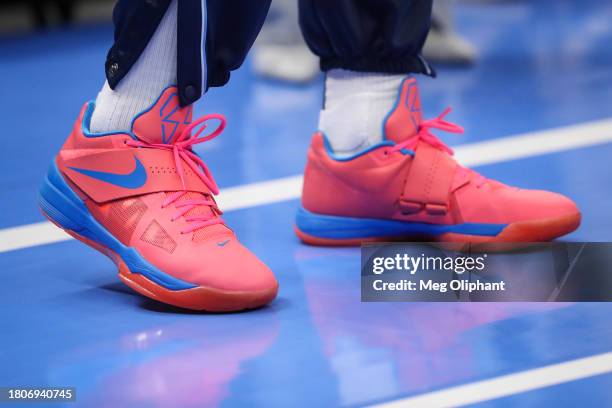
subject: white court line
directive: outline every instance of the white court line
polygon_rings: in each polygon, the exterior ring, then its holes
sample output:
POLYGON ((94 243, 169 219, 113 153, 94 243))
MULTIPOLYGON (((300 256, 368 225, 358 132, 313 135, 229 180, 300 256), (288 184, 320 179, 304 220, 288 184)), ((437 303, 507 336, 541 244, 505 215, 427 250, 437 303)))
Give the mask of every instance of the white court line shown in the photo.
MULTIPOLYGON (((601 144, 612 141, 612 119, 607 119, 542 131, 528 133, 460 146, 454 149, 458 160, 466 166, 475 166, 496 163, 601 144)), ((302 176, 298 175, 268 181, 242 185, 224 189, 218 198, 220 208, 228 211, 285 201, 298 198, 301 192, 302 176)), ((69 236, 47 222, 42 222, 9 228, 0 229, 0 253, 18 249, 68 240, 69 236)))
POLYGON ((412 408, 431 407, 440 408, 455 407, 482 402, 577 380, 612 372, 612 352, 602 354, 555 364, 467 384, 389 402, 373 406, 377 408, 402 408, 407 407, 412 408))

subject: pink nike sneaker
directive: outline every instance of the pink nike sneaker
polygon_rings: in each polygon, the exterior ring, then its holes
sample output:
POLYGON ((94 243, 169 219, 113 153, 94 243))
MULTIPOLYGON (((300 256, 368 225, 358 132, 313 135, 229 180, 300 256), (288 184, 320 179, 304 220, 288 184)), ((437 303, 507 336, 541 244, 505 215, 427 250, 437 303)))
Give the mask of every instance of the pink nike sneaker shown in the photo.
POLYGON ((357 245, 364 241, 419 240, 478 243, 493 242, 531 242, 548 241, 573 231, 580 225, 581 214, 573 201, 561 195, 545 191, 519 189, 485 178, 477 173, 458 164, 452 156, 452 150, 431 133, 432 128, 454 133, 463 133, 462 128, 443 119, 448 110, 436 119, 423 121, 417 85, 415 78, 407 78, 401 85, 396 106, 389 114, 384 123, 384 141, 350 158, 335 158, 324 135, 320 131, 314 135, 309 151, 305 174, 301 207, 296 218, 296 234, 306 243, 317 245, 357 245))
POLYGON ((278 284, 271 270, 240 243, 232 230, 225 225, 213 196, 218 193, 217 185, 203 161, 192 150, 192 146, 209 140, 220 134, 225 125, 224 116, 212 114, 191 122, 191 107, 180 108, 176 87, 170 87, 163 92, 155 104, 133 120, 131 132, 96 134, 89 132, 89 122, 95 106, 93 102, 85 105, 67 140, 52 164, 40 189, 40 205, 44 214, 66 232, 110 257, 118 266, 120 279, 137 292, 156 300, 187 309, 214 311, 233 311, 255 308, 269 303, 277 294, 278 284), (220 124, 211 132, 202 133, 211 120, 220 124))

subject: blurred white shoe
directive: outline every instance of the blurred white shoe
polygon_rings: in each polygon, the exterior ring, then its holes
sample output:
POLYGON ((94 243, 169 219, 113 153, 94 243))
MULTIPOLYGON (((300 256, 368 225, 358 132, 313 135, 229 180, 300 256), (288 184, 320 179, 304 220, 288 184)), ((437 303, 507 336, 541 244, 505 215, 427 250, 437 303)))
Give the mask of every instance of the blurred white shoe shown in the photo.
POLYGON ((256 73, 264 77, 293 82, 306 82, 315 78, 319 72, 319 60, 308 48, 301 33, 298 23, 298 9, 296 0, 274 0, 271 5, 270 11, 253 49, 253 66, 256 73))
POLYGON ((422 52, 424 57, 431 62, 444 64, 467 65, 473 64, 477 58, 477 52, 474 46, 456 32, 453 25, 452 0, 434 0, 433 4, 432 21, 432 25, 422 52))
POLYGON ((477 53, 474 47, 466 40, 461 37, 454 31, 443 31, 431 28, 422 52, 424 57, 431 62, 438 63, 462 65, 471 65, 477 60, 477 53))
POLYGON ((305 44, 279 44, 261 43, 256 45, 253 56, 253 66, 257 74, 266 77, 285 81, 296 82, 306 82, 315 78, 319 72, 319 60, 308 48, 305 44))

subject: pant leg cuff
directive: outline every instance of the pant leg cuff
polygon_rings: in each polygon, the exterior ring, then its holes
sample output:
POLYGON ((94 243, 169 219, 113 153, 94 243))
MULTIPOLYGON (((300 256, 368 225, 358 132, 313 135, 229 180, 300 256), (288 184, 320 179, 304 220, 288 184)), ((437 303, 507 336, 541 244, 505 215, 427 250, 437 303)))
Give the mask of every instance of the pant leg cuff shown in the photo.
POLYGON ((342 69, 360 72, 372 72, 394 74, 405 74, 410 73, 423 74, 428 76, 435 77, 436 72, 421 55, 397 60, 399 59, 388 60, 371 58, 367 57, 350 59, 346 59, 335 57, 331 57, 321 58, 320 64, 321 70, 326 71, 333 69, 342 69))

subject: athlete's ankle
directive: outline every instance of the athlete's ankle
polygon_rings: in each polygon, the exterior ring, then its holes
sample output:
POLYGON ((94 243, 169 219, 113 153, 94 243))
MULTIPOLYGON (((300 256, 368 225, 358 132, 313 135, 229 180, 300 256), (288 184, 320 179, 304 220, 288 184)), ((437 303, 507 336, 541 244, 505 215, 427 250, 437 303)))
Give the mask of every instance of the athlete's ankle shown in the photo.
POLYGON ((398 75, 371 73, 365 73, 337 69, 328 71, 326 78, 324 107, 320 113, 319 128, 326 136, 334 153, 340 156, 350 156, 383 141, 383 123, 385 118, 392 109, 397 99, 400 86, 406 75, 398 75))
POLYGON ((90 127, 91 131, 95 133, 123 131, 129 131, 134 117, 153 104, 165 88, 177 83, 177 4, 176 0, 171 3, 154 35, 144 51, 128 73, 113 90, 106 81, 97 97, 95 109, 92 116, 90 127))

